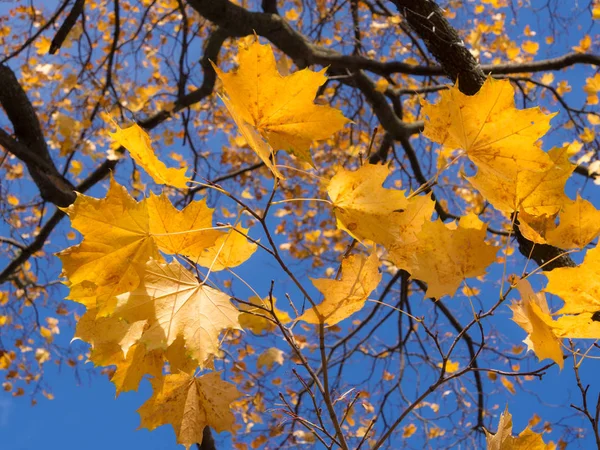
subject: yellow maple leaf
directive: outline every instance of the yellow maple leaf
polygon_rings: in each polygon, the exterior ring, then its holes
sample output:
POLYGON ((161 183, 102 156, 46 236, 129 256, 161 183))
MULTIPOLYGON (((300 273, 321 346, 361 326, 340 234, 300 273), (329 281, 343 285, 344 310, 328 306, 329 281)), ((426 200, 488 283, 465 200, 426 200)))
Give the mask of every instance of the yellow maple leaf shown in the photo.
POLYGON ((427 295, 437 299, 445 295, 453 296, 463 280, 485 274, 488 266, 494 262, 497 248, 485 242, 487 226, 475 214, 471 213, 461 218, 456 229, 452 229, 439 220, 432 222, 426 222, 418 236, 418 241, 415 257, 414 270, 410 273, 413 277, 428 283, 427 295))
POLYGON ((369 239, 382 244, 392 241, 397 237, 393 235, 392 223, 397 215, 405 209, 408 203, 403 191, 385 188, 381 187, 391 170, 387 166, 381 165, 366 164, 355 171, 349 171, 341 167, 331 179, 327 188, 328 194, 333 204, 338 228, 342 229, 358 240, 369 239))
POLYGON ((188 450, 191 445, 202 444, 204 427, 209 426, 219 433, 223 431, 233 431, 235 418, 230 409, 230 404, 242 395, 233 384, 222 381, 218 372, 211 372, 198 377, 191 376, 185 373, 174 374, 151 379, 153 390, 152 397, 138 409, 141 419, 140 428, 146 428, 152 430, 162 425, 171 424, 177 436, 177 443, 184 445, 188 450))
POLYGON ((196 277, 175 260, 170 263, 162 263, 152 259, 146 265, 142 282, 136 290, 118 296, 118 303, 114 314, 128 321, 148 320, 148 325, 140 340, 146 344, 149 351, 158 348, 167 349, 180 335, 185 339, 186 347, 192 357, 201 363, 205 362, 210 356, 219 353, 219 334, 226 329, 241 329, 238 320, 239 311, 230 303, 228 295, 208 286, 200 284, 196 277))
POLYGON ((549 244, 564 249, 583 248, 597 237, 600 233, 600 212, 588 201, 581 198, 578 193, 576 200, 566 203, 559 215, 559 225, 546 233, 546 239, 549 244))
MULTIPOLYGON (((198 361, 191 357, 184 338, 180 335, 167 349, 165 353, 165 358, 169 365, 170 372, 173 373, 184 372, 192 375, 199 366, 198 361)), ((202 363, 204 367, 210 370, 214 370, 214 365, 212 359, 209 360, 202 363)))
POLYGON ((167 168, 165 164, 157 158, 152 147, 151 140, 148 134, 139 125, 135 124, 122 130, 115 122, 114 124, 118 130, 109 133, 112 139, 129 151, 132 157, 153 179, 158 184, 164 184, 183 189, 187 189, 187 184, 190 178, 185 175, 186 169, 167 168))
POLYGON ((579 45, 575 46, 572 47, 574 51, 578 52, 579 53, 584 53, 588 51, 592 44, 592 40, 590 36, 590 35, 587 34, 580 40, 579 45))
POLYGON ((147 206, 149 221, 149 232, 159 249, 166 253, 184 255, 195 261, 203 255, 206 249, 215 245, 217 239, 227 234, 219 230, 215 230, 212 224, 213 209, 208 207, 204 199, 192 202, 181 211, 176 209, 165 194, 158 196, 151 194, 143 203, 147 206))
POLYGON ((90 309, 78 320, 74 336, 74 339, 80 339, 86 341, 94 348, 109 344, 117 344, 126 356, 129 350, 141 337, 148 322, 147 320, 143 319, 134 322, 128 323, 116 317, 97 317, 98 310, 90 309))
POLYGON ((549 282, 544 291, 557 295, 564 301, 564 305, 556 314, 569 314, 594 313, 600 310, 600 246, 596 247, 587 251, 583 262, 578 267, 565 267, 557 268, 549 272, 543 272, 549 282))
MULTIPOLYGON (((449 374, 459 371, 460 363, 456 361, 452 361, 448 359, 445 365, 445 372, 449 374)), ((442 368, 443 364, 438 362, 437 367, 442 368)))
MULTIPOLYGON (((104 199, 97 199, 79 193, 73 205, 65 209, 71 220, 71 226, 79 231, 84 237, 82 244, 71 247, 59 253, 65 275, 71 288, 70 299, 79 301, 77 294, 84 298, 93 298, 97 296, 112 296, 135 289, 140 281, 139 271, 150 257, 159 258, 158 248, 149 233, 149 218, 145 204, 136 202, 112 177, 109 189, 104 199)), ((86 306, 94 306, 93 302, 82 300, 86 306)))
POLYGON ((522 210, 529 214, 537 216, 555 214, 568 199, 564 192, 565 183, 574 170, 574 165, 569 162, 570 146, 555 148, 548 153, 552 163, 546 170, 537 172, 518 168, 511 174, 498 175, 497 171, 480 168, 474 177, 468 179, 478 191, 497 209, 504 212, 510 212, 522 210))
POLYGON ((97 366, 108 366, 115 365, 116 369, 111 379, 116 388, 116 397, 122 392, 137 391, 140 382, 146 374, 155 377, 161 377, 164 363, 164 352, 159 349, 151 351, 147 351, 145 344, 140 343, 132 346, 126 357, 118 345, 107 345, 93 349, 90 355, 90 360, 97 366))
POLYGON ((415 269, 417 263, 416 258, 416 252, 420 244, 419 239, 419 235, 425 223, 431 219, 435 206, 435 202, 431 199, 431 195, 422 195, 410 198, 406 207, 402 213, 395 216, 392 221, 391 228, 393 237, 391 241, 382 243, 389 252, 389 257, 394 264, 398 267, 412 273, 415 269))
MULTIPOLYGON (((600 93, 600 74, 595 74, 594 76, 586 79, 586 83, 583 89, 587 96, 587 101, 586 99, 587 104, 591 105, 595 105, 599 103, 598 96, 599 91, 600 93)), ((598 8, 600 9, 600 5, 598 8)))
MULTIPOLYGON (((326 106, 313 104, 319 87, 326 82, 325 69, 315 73, 307 68, 284 77, 279 73, 272 49, 270 45, 262 45, 255 38, 249 45, 241 44, 238 53, 239 68, 235 71, 226 73, 213 65, 217 74, 221 80, 229 102, 226 106, 237 116, 236 124, 244 123, 255 129, 267 141, 269 146, 276 150, 282 149, 291 152, 301 159, 312 164, 312 159, 309 149, 312 141, 326 139, 343 127, 348 121, 339 110, 326 106)), ((264 150, 253 148, 253 142, 247 142, 265 162, 264 150)))
POLYGON ((220 235, 212 246, 204 248, 204 251, 197 257, 192 257, 193 261, 214 271, 218 271, 238 266, 247 260, 253 255, 257 248, 257 244, 250 242, 246 237, 249 229, 237 226, 226 233, 220 235))
POLYGON ((272 369, 273 365, 277 363, 282 366, 284 362, 284 352, 278 348, 272 347, 261 353, 257 359, 257 367, 259 369, 265 365, 268 370, 272 369))
POLYGON ((378 256, 374 252, 368 258, 362 255, 353 255, 342 261, 341 280, 329 279, 311 279, 316 288, 324 295, 324 300, 319 304, 307 310, 299 319, 314 324, 325 323, 329 325, 334 325, 350 316, 361 309, 371 293, 378 285, 382 276, 378 270, 379 262, 378 256))
MULTIPOLYGON (((240 309, 242 312, 239 317, 239 322, 243 329, 250 330, 258 335, 265 331, 269 332, 275 329, 275 324, 265 317, 269 314, 260 308, 251 306, 246 304, 240 304, 240 309)), ((276 307, 276 299, 273 297, 273 310, 279 321, 283 324, 289 323, 292 319, 286 312, 281 310, 276 307)), ((251 303, 260 306, 270 308, 269 301, 254 296, 247 300, 251 303)))
POLYGON ((251 124, 247 123, 244 119, 239 116, 234 106, 229 98, 225 96, 220 96, 220 97, 228 110, 247 144, 259 157, 262 161, 271 171, 276 178, 285 179, 274 163, 275 153, 271 146, 251 124))
POLYGON ((410 438, 417 430, 417 429, 416 425, 411 423, 405 426, 404 425, 402 436, 405 439, 410 438))
POLYGON ((512 437, 512 417, 508 410, 508 405, 501 415, 496 433, 492 433, 484 428, 486 436, 487 450, 550 450, 552 444, 545 445, 541 434, 532 431, 528 427, 520 433, 518 437, 512 437))
POLYGON ((497 172, 499 175, 512 174, 520 170, 545 171, 552 165, 548 155, 534 143, 548 131, 552 115, 543 114, 538 107, 522 110, 516 110, 514 102, 514 90, 509 80, 496 80, 489 77, 476 95, 468 96, 460 92, 457 85, 440 93, 440 99, 437 104, 423 103, 423 114, 428 117, 425 121, 424 135, 433 141, 453 149, 462 149, 477 167, 497 172))
POLYGON ((556 362, 561 369, 563 368, 563 355, 559 338, 556 334, 553 328, 553 322, 544 293, 536 294, 527 280, 520 280, 516 286, 521 296, 520 301, 513 302, 509 307, 513 313, 512 320, 516 323, 528 333, 527 337, 523 342, 527 345, 528 349, 533 351, 540 361, 546 359, 550 359, 556 362))
POLYGON ((528 214, 524 211, 519 211, 518 218, 518 226, 522 235, 529 240, 537 244, 543 244, 547 243, 546 238, 547 234, 556 228, 555 218, 556 220, 556 214, 548 215, 542 215, 536 216, 528 214))
POLYGON ((159 251, 170 254, 179 254, 201 262, 207 258, 207 250, 216 245, 216 241, 220 238, 226 241, 218 260, 219 270, 227 264, 237 265, 249 258, 257 245, 246 242, 246 238, 242 235, 227 239, 230 234, 212 227, 213 209, 208 208, 204 200, 194 201, 181 211, 173 207, 165 193, 159 196, 153 195, 138 203, 111 177, 110 187, 104 199, 98 199, 79 194, 74 204, 65 210, 71 219, 71 225, 83 235, 83 242, 59 253, 63 266, 63 272, 71 289, 69 298, 91 307, 101 307, 101 314, 109 314, 114 306, 111 299, 116 295, 133 290, 138 286, 145 263, 151 258, 160 259, 159 251))
POLYGON ((585 339, 600 339, 600 321, 597 320, 597 312, 595 313, 584 312, 576 315, 564 315, 555 320, 552 326, 556 335, 562 338, 585 339))

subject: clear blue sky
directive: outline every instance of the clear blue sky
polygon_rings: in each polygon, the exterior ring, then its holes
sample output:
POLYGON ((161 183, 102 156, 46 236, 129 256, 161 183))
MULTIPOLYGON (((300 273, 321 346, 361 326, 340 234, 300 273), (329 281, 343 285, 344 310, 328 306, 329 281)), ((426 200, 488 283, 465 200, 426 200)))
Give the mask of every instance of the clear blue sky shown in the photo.
MULTIPOLYGON (((85 372, 78 380, 71 370, 66 368, 59 372, 50 364, 46 364, 44 378, 51 386, 55 400, 49 401, 40 398, 37 406, 31 408, 28 396, 16 398, 0 391, 0 450, 77 449, 97 450, 139 448, 146 450, 178 448, 171 427, 162 427, 152 432, 145 430, 135 431, 139 424, 139 416, 134 412, 150 395, 150 386, 146 380, 141 385, 140 392, 122 394, 116 401, 114 387, 103 375, 85 372)), ((521 431, 535 412, 545 420, 557 421, 564 418, 571 424, 581 424, 589 436, 568 448, 590 448, 592 442, 588 424, 582 419, 574 416, 574 410, 555 406, 581 402, 576 389, 568 360, 563 371, 560 375, 556 367, 550 369, 542 382, 525 382, 516 396, 510 396, 497 384, 491 385, 484 376, 485 384, 495 390, 487 404, 498 403, 502 409, 507 402, 514 419, 514 431, 521 431)), ((567 33, 562 33, 558 46, 553 47, 554 54, 549 55, 541 37, 541 48, 538 54, 539 59, 568 52, 590 28, 589 16, 582 13, 567 33)), ((525 336, 523 331, 510 320, 510 311, 503 305, 492 322, 500 339, 519 345, 525 336)), ((580 66, 568 72, 568 79, 574 91, 567 97, 576 105, 582 104, 584 98, 579 86, 594 72, 590 69, 580 66)), ((513 31, 521 38, 524 24, 530 24, 532 29, 542 36, 546 35, 544 28, 546 21, 543 14, 536 15, 523 11, 513 31)), ((263 255, 257 254, 239 273, 246 279, 264 278, 265 269, 273 266, 263 255)), ((597 382, 600 362, 590 360, 585 363, 582 373, 583 382, 593 384, 589 394, 592 401, 597 396, 600 386, 597 382)), ((69 228, 64 222, 54 234, 52 252, 72 243, 57 237, 69 228)), ((563 135, 560 130, 550 134, 543 145, 546 150, 562 143, 563 135)), ((600 207, 598 188, 590 183, 582 193, 600 207)), ((582 185, 582 180, 575 175, 575 182, 569 184, 568 193, 572 196, 582 185)), ((496 286, 482 290, 481 298, 493 298, 497 293, 496 286)), ((73 333, 72 329, 62 327, 60 339, 67 343, 73 333)), ((557 11, 571 14, 569 2, 564 2, 557 11)), ((522 367, 538 367, 538 363, 532 359, 522 363, 522 367)), ((288 367, 279 370, 278 376, 289 377, 291 373, 288 367)), ((544 277, 539 276, 533 281, 538 288, 545 284, 544 277)), ((282 293, 290 284, 281 283, 278 297, 283 298, 282 293)), ((216 137, 213 147, 218 150, 224 142, 216 137)), ((357 379, 366 374, 363 367, 355 372, 357 379)), ((227 437, 223 435, 224 443, 218 449, 228 449, 227 437)), ((0 13, 12 5, 0 4, 0 13)), ((5 265, 7 259, 0 254, 0 264, 5 265)), ((283 342, 277 342, 278 347, 288 351, 283 342)), ((93 192, 102 196, 102 186, 93 192)), ((64 295, 66 290, 62 289, 53 295, 64 295)), ((263 279, 261 287, 265 288, 269 280, 263 279)), ((414 448, 419 448, 420 442, 413 441, 414 448)), ((555 105, 549 108, 555 111, 560 108, 555 105)), ((460 16, 455 22, 460 29, 460 16)))

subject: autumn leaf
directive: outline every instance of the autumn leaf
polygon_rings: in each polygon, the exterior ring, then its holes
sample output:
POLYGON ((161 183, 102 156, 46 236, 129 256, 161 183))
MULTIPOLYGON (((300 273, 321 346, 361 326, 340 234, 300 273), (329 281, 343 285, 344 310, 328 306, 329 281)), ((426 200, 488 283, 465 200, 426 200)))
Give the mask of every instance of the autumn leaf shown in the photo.
POLYGON ((257 360, 257 368, 265 367, 269 370, 271 370, 274 364, 277 363, 282 366, 284 362, 284 352, 277 348, 271 347, 260 354, 257 360))
POLYGON ((475 214, 471 213, 461 218, 456 229, 452 229, 443 223, 439 219, 433 222, 426 222, 418 236, 419 242, 416 250, 414 268, 411 273, 413 277, 428 283, 427 295, 437 299, 445 295, 453 296, 464 279, 484 275, 488 266, 494 262, 497 248, 485 242, 487 227, 475 214))
POLYGON ((257 249, 257 244, 249 241, 246 236, 250 229, 237 226, 222 234, 216 240, 212 246, 206 247, 202 253, 197 257, 192 257, 196 263, 209 268, 213 271, 220 271, 229 268, 237 267, 251 257, 257 249))
POLYGON ((222 331, 229 329, 241 329, 238 320, 238 311, 229 301, 229 296, 211 287, 200 284, 194 275, 188 271, 175 260, 169 264, 151 260, 147 264, 141 285, 134 291, 118 296, 118 304, 114 314, 130 322, 148 319, 148 325, 139 342, 145 342, 149 351, 158 348, 167 349, 180 335, 185 339, 186 347, 193 358, 202 363, 211 355, 217 354, 219 347, 219 336, 222 331))
POLYGON ((100 348, 93 349, 90 356, 90 360, 97 366, 108 366, 115 365, 116 369, 111 379, 116 388, 116 394, 118 397, 121 392, 137 391, 139 384, 145 375, 149 375, 155 377, 161 377, 164 363, 164 351, 159 349, 151 351, 147 351, 145 344, 141 343, 132 346, 125 357, 120 347, 115 345, 107 345, 100 348))
POLYGON ((246 241, 246 228, 235 236, 212 227, 212 209, 207 207, 205 200, 193 201, 180 211, 173 207, 165 194, 158 196, 154 194, 138 203, 113 178, 105 199, 97 199, 79 194, 74 204, 65 210, 71 219, 71 225, 83 235, 83 242, 59 253, 63 266, 63 271, 71 290, 69 298, 91 307, 99 307, 102 314, 110 314, 114 307, 112 297, 133 290, 139 285, 145 263, 151 258, 160 259, 159 250, 168 254, 180 254, 202 263, 213 264, 207 257, 216 255, 216 249, 210 250, 220 240, 217 249, 221 250, 216 264, 220 271, 226 264, 239 265, 252 255, 257 245, 246 241))
POLYGON ((491 172, 495 172, 500 176, 516 173, 521 170, 538 171, 548 170, 552 165, 550 158, 534 143, 550 129, 550 119, 554 116, 543 114, 539 107, 522 110, 516 110, 514 102, 514 90, 509 80, 498 80, 488 77, 478 93, 472 96, 464 95, 456 85, 440 93, 440 98, 437 104, 423 103, 423 113, 426 117, 424 135, 433 141, 453 149, 462 149, 478 168, 491 172))
POLYGON ((441 363, 437 363, 437 367, 441 368, 444 367, 445 372, 449 374, 450 374, 454 373, 458 371, 460 366, 459 362, 455 361, 452 361, 448 359, 446 362, 445 366, 441 363))
MULTIPOLYGON (((313 104, 318 89, 327 79, 324 73, 326 69, 316 72, 306 69, 294 73, 288 76, 282 76, 278 71, 274 55, 270 45, 261 45, 256 38, 250 45, 241 44, 238 53, 239 68, 235 71, 226 73, 213 65, 222 83, 228 99, 227 107, 237 118, 235 123, 251 126, 264 138, 273 149, 289 151, 304 161, 313 164, 309 149, 312 141, 326 139, 343 127, 348 121, 339 110, 326 106, 313 104)), ((251 141, 247 143, 265 160, 264 149, 255 147, 251 141)))
POLYGON ((222 231, 214 229, 212 223, 213 209, 208 207, 204 199, 191 202, 181 211, 176 209, 165 194, 158 196, 151 194, 143 203, 147 206, 149 219, 149 232, 160 250, 169 254, 177 254, 187 256, 194 261, 201 258, 207 248, 214 246, 219 238, 227 234, 222 231))
POLYGON ((540 361, 547 359, 553 360, 562 370, 564 362, 561 344, 561 340, 556 334, 553 328, 553 320, 551 316, 544 293, 536 294, 527 280, 520 280, 516 286, 521 296, 520 301, 514 302, 509 306, 513 313, 512 320, 527 332, 527 337, 523 342, 527 345, 528 349, 533 351, 540 361))
MULTIPOLYGON (((268 312, 260 308, 251 306, 246 304, 240 304, 240 309, 242 312, 239 317, 239 322, 243 329, 250 330, 257 334, 261 334, 265 331, 269 332, 274 330, 276 326, 274 323, 266 318, 269 314, 268 312)), ((279 321, 283 324, 291 322, 291 317, 285 312, 276 307, 276 299, 273 297, 273 311, 279 321)), ((271 307, 268 299, 263 300, 255 296, 248 299, 249 302, 255 305, 267 308, 271 307)))
POLYGON ((561 338, 584 339, 600 339, 600 321, 597 320, 597 312, 593 313, 585 312, 575 315, 564 315, 558 318, 554 322, 552 325, 554 333, 561 338))
POLYGON ((560 267, 544 273, 549 282, 545 289, 546 292, 557 295, 564 301, 564 305, 556 314, 571 314, 592 313, 600 311, 600 249, 597 245, 596 247, 587 251, 583 262, 577 267, 560 267))
POLYGON ((265 165, 273 174, 277 179, 285 179, 274 163, 275 157, 275 152, 271 146, 252 125, 239 116, 234 106, 229 98, 225 96, 219 96, 222 100, 237 126, 240 132, 245 140, 247 145, 253 150, 265 165))
POLYGON ((402 213, 408 203, 403 191, 383 188, 382 185, 390 172, 389 167, 382 165, 366 164, 352 172, 341 167, 330 181, 327 188, 328 194, 334 207, 338 228, 342 229, 358 240, 369 239, 382 244, 395 240, 392 222, 396 219, 396 215, 402 213))
POLYGON ((153 391, 152 397, 138 409, 141 419, 140 428, 146 428, 152 430, 162 425, 171 424, 177 437, 177 443, 182 444, 188 449, 193 445, 202 443, 204 427, 209 426, 219 433, 223 431, 232 431, 235 419, 230 410, 230 404, 242 395, 232 384, 222 381, 218 372, 211 372, 198 377, 191 376, 185 373, 173 374, 151 379, 153 391))
POLYGON ((65 210, 71 220, 71 226, 79 231, 84 237, 82 244, 71 247, 59 253, 63 267, 63 272, 71 289, 70 299, 79 301, 73 294, 78 292, 86 298, 105 295, 109 297, 135 289, 139 285, 140 271, 150 258, 160 258, 156 244, 150 235, 149 217, 145 204, 136 202, 112 177, 109 189, 104 199, 97 199, 79 193, 75 202, 65 210))
POLYGON ((468 179, 477 190, 498 210, 509 213, 521 210, 533 216, 556 214, 564 203, 570 201, 564 192, 565 184, 574 169, 574 165, 570 163, 569 158, 571 151, 569 145, 561 148, 554 148, 548 154, 552 163, 545 171, 532 171, 519 167, 512 173, 499 175, 497 171, 484 167, 480 168, 475 176, 468 179))
POLYGON ((527 428, 516 437, 512 437, 512 417, 508 410, 508 405, 501 415, 496 434, 484 429, 486 436, 487 450, 544 450, 554 448, 551 444, 546 445, 543 441, 541 434, 535 433, 527 428))
POLYGON ((152 147, 150 136, 136 123, 129 127, 122 129, 115 123, 114 124, 117 128, 115 132, 108 132, 114 141, 128 150, 133 158, 153 179, 158 184, 164 184, 182 189, 186 189, 190 178, 185 175, 186 169, 167 168, 165 164, 157 158, 152 147))
POLYGON ((600 233, 600 212, 588 201, 577 195, 576 200, 566 203, 559 215, 559 225, 547 233, 547 242, 551 245, 564 249, 583 248, 597 237, 600 233))
POLYGON ((113 343, 118 345, 126 356, 129 350, 140 338, 147 324, 147 320, 144 319, 130 323, 128 323, 116 317, 97 317, 97 310, 91 310, 87 311, 79 320, 75 331, 74 339, 80 339, 86 341, 94 348, 113 343))
POLYGON ((398 268, 403 269, 411 273, 414 271, 418 263, 416 259, 416 252, 420 245, 420 239, 419 235, 425 223, 429 222, 435 207, 435 203, 429 195, 421 195, 410 198, 404 211, 400 214, 395 215, 390 226, 392 239, 390 241, 382 243, 388 251, 388 257, 398 268))
POLYGON ((375 252, 367 258, 361 255, 353 255, 342 261, 341 280, 329 279, 311 279, 316 288, 323 294, 324 298, 323 302, 307 310, 299 319, 314 324, 325 323, 329 325, 334 325, 350 316, 361 309, 371 293, 378 285, 382 276, 378 270, 379 260, 375 252))

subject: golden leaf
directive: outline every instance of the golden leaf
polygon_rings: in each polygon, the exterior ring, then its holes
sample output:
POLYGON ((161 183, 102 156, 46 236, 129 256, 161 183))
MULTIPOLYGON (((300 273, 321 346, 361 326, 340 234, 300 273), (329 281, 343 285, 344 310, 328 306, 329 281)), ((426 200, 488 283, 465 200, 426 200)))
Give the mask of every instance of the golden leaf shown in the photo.
POLYGON ((330 181, 327 188, 328 194, 333 204, 338 228, 343 229, 358 240, 369 239, 382 244, 393 241, 396 237, 393 233, 393 222, 400 213, 407 207, 408 203, 403 191, 383 188, 382 185, 391 171, 387 166, 381 165, 366 164, 354 172, 340 168, 330 181))
POLYGON ((199 377, 194 377, 184 373, 168 375, 151 379, 153 390, 152 397, 138 409, 141 419, 140 428, 146 428, 152 430, 164 424, 171 424, 177 436, 177 443, 184 445, 188 449, 193 445, 202 443, 204 427, 209 426, 219 433, 223 431, 232 431, 235 419, 230 410, 230 404, 242 395, 233 385, 222 381, 218 372, 211 372, 199 377))
POLYGON ((148 325, 139 342, 145 342, 149 351, 158 348, 167 349, 180 335, 184 338, 186 346, 191 356, 202 364, 211 356, 219 352, 219 334, 226 329, 241 329, 238 320, 239 311, 229 302, 229 296, 208 286, 200 284, 194 275, 188 271, 175 260, 168 264, 152 260, 147 263, 142 283, 136 290, 119 296, 115 314, 129 322, 140 320, 148 320, 148 325))
POLYGON ((559 215, 559 225, 554 229, 546 233, 546 239, 549 244, 564 249, 583 248, 597 237, 600 233, 600 212, 591 203, 577 195, 577 200, 566 203, 559 215))
POLYGON ((512 437, 512 417, 508 410, 508 406, 501 415, 496 434, 490 432, 486 429, 484 429, 486 436, 487 450, 543 450, 550 449, 552 444, 546 445, 543 441, 541 434, 536 433, 527 428, 516 437, 512 437))
POLYGON ((426 222, 418 236, 418 242, 415 256, 414 269, 410 272, 413 277, 428 283, 427 295, 437 299, 445 295, 453 296, 463 280, 485 274, 488 266, 494 262, 497 248, 485 242, 487 225, 480 221, 476 215, 472 213, 461 218, 456 229, 452 229, 442 223, 439 219, 433 222, 426 222))
POLYGON ((513 313, 512 320, 516 323, 528 333, 527 337, 523 342, 527 345, 528 349, 533 351, 540 361, 547 359, 553 360, 562 370, 564 362, 560 339, 556 334, 553 328, 553 322, 544 293, 536 294, 527 280, 520 280, 516 285, 521 295, 521 300, 517 302, 513 302, 509 307, 513 313))
POLYGON ((268 370, 272 369, 273 365, 277 363, 282 366, 284 362, 284 352, 277 348, 271 347, 260 354, 257 360, 257 367, 259 369, 265 365, 268 370))
POLYGON ((540 171, 548 170, 552 165, 548 155, 535 145, 536 141, 548 131, 552 115, 543 114, 539 107, 522 110, 516 110, 514 102, 514 90, 509 80, 496 80, 489 77, 477 94, 470 96, 461 93, 457 85, 440 93, 440 99, 437 104, 423 103, 423 113, 426 117, 424 135, 433 141, 453 149, 462 149, 478 168, 503 175, 516 173, 521 170, 540 171))
POLYGON ((132 323, 128 323, 116 317, 97 317, 97 310, 92 309, 87 311, 78 321, 73 339, 80 339, 89 343, 94 348, 109 344, 117 344, 123 352, 126 356, 129 350, 140 338, 148 321, 144 319, 132 323))
POLYGON ((479 192, 497 209, 504 212, 510 212, 522 210, 531 215, 537 216, 542 215, 551 215, 557 213, 565 202, 569 200, 564 191, 565 183, 575 169, 569 160, 569 145, 561 148, 554 148, 548 154, 553 164, 543 171, 531 171, 519 167, 512 173, 499 175, 497 171, 485 168, 480 168, 475 176, 468 179, 479 192))
POLYGON ((150 136, 140 126, 135 123, 132 126, 122 129, 115 123, 117 130, 109 133, 112 139, 129 151, 132 157, 153 179, 158 184, 164 184, 182 189, 186 189, 190 178, 185 175, 186 169, 167 168, 165 164, 157 158, 152 148, 150 136))
POLYGON ((313 284, 324 296, 323 302, 307 310, 299 319, 310 323, 317 324, 322 322, 332 326, 347 318, 362 308, 371 293, 378 285, 382 276, 378 271, 379 261, 378 256, 374 253, 367 258, 361 255, 353 255, 342 261, 341 280, 329 279, 312 279, 313 284))
POLYGON ((238 266, 247 260, 253 255, 257 248, 257 244, 249 241, 246 237, 249 229, 237 226, 226 233, 222 233, 210 247, 205 247, 204 251, 197 257, 191 257, 196 263, 209 268, 213 271, 219 271, 238 266))
MULTIPOLYGON (((317 73, 305 68, 286 77, 280 74, 270 45, 261 45, 256 38, 250 45, 240 45, 238 53, 239 67, 237 71, 226 73, 213 65, 222 83, 228 98, 225 105, 237 117, 235 121, 239 125, 252 127, 267 141, 269 146, 276 150, 283 149, 312 164, 312 159, 309 149, 312 141, 326 139, 345 125, 348 121, 339 110, 330 107, 313 104, 319 87, 326 82, 325 69, 317 73)), ((266 164, 271 155, 266 155, 264 147, 255 148, 254 138, 247 142, 266 164)))
POLYGON ((549 272, 543 272, 549 282, 544 291, 559 296, 564 302, 564 306, 556 313, 561 314, 571 314, 592 313, 600 311, 600 249, 597 245, 596 247, 587 251, 583 262, 577 267, 565 267, 557 268, 549 272))

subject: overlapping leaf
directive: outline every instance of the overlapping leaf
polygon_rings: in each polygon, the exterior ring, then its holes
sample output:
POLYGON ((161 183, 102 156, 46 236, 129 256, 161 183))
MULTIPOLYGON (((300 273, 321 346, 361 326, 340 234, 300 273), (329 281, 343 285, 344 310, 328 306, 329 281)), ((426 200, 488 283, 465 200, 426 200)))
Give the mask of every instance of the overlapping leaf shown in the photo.
POLYGON ((139 125, 135 124, 129 127, 122 129, 115 123, 117 131, 109 133, 113 140, 128 150, 133 158, 153 179, 158 184, 164 184, 183 189, 185 189, 190 178, 185 175, 186 169, 167 168, 165 164, 157 158, 153 149, 149 135, 139 125))
POLYGON ((227 264, 238 265, 251 256, 256 245, 248 243, 243 236, 233 236, 223 231, 215 230, 212 225, 213 210, 207 207, 205 200, 194 201, 181 211, 173 207, 165 194, 158 196, 154 194, 138 203, 115 180, 111 179, 109 191, 104 199, 97 199, 79 194, 75 203, 66 209, 73 227, 83 234, 83 242, 60 253, 63 264, 63 271, 71 288, 70 298, 94 308, 97 297, 103 313, 111 313, 114 304, 103 304, 113 296, 133 290, 139 285, 145 263, 151 258, 160 259, 159 251, 187 256, 191 259, 210 266, 215 258, 220 270, 227 264))
POLYGON ((391 242, 395 239, 393 222, 409 203, 402 191, 385 188, 381 187, 390 172, 389 167, 381 165, 366 164, 354 172, 340 168, 330 181, 327 188, 328 194, 333 204, 338 226, 359 240, 369 239, 379 243, 391 242))
POLYGON ((324 323, 329 325, 333 325, 345 319, 361 309, 371 293, 378 285, 382 277, 378 270, 379 260, 375 252, 367 258, 361 255, 353 255, 342 261, 341 279, 312 279, 313 284, 324 295, 324 301, 306 311, 299 319, 314 324, 324 323))
POLYGON ((213 372, 197 377, 191 376, 185 373, 179 373, 151 379, 153 390, 153 396, 138 409, 141 419, 140 428, 146 428, 152 430, 162 425, 171 424, 176 434, 178 443, 183 445, 188 449, 193 445, 202 443, 204 427, 209 426, 218 432, 227 431, 232 431, 235 419, 230 410, 230 404, 242 395, 233 385, 221 380, 219 372, 213 372))
POLYGON ((428 283, 427 295, 435 298, 439 298, 445 295, 453 296, 456 290, 465 279, 486 274, 486 268, 495 261, 497 248, 485 242, 487 226, 472 213, 460 219, 457 229, 452 229, 438 220, 431 222, 426 222, 418 236, 418 244, 416 249, 414 265, 411 275, 416 278, 428 283))
POLYGON ((492 433, 485 429, 487 450, 549 450, 555 448, 553 444, 545 444, 541 435, 532 431, 528 427, 520 433, 518 437, 512 437, 512 417, 508 410, 508 405, 505 410, 501 415, 496 434, 492 433))
POLYGON ((440 99, 437 104, 423 103, 423 114, 426 116, 424 134, 433 141, 453 149, 462 149, 478 168, 504 176, 523 170, 536 171, 547 171, 552 165, 550 158, 536 145, 536 141, 546 133, 550 127, 550 119, 554 116, 545 114, 538 108, 516 110, 514 102, 514 90, 509 80, 496 80, 489 77, 477 94, 470 96, 461 93, 457 85, 440 93, 440 99))
POLYGON ((558 314, 571 314, 592 313, 600 311, 600 247, 596 247, 587 251, 583 263, 576 267, 565 267, 557 268, 545 274, 549 281, 545 291, 557 295, 564 301, 564 305, 558 312, 558 314))
POLYGON ((517 288, 521 295, 520 301, 514 302, 510 305, 513 315, 512 320, 516 323, 528 333, 527 337, 523 342, 527 345, 528 349, 533 351, 540 361, 547 359, 553 360, 562 369, 564 364, 563 359, 563 353, 561 348, 560 339, 556 334, 553 328, 553 322, 544 293, 539 294, 535 294, 529 282, 525 280, 520 280, 517 284, 517 288))
POLYGON ((509 213, 521 210, 531 215, 537 216, 542 215, 551 215, 557 213, 568 199, 564 192, 565 184, 575 168, 569 161, 570 152, 569 145, 561 148, 554 148, 548 154, 552 163, 545 171, 531 171, 518 166, 514 172, 500 174, 496 171, 485 167, 480 168, 475 176, 468 179, 475 187, 496 209, 509 213))
MULTIPOLYGON (((239 69, 226 73, 214 66, 227 95, 224 101, 251 147, 273 171, 274 167, 269 162, 272 152, 271 148, 276 151, 281 149, 291 152, 301 159, 312 164, 312 159, 309 148, 312 141, 326 139, 343 127, 348 121, 339 110, 326 106, 313 104, 318 89, 326 80, 325 69, 318 72, 305 69, 283 77, 278 71, 274 55, 270 45, 262 45, 256 40, 247 46, 241 45, 238 52, 239 69), (268 142, 262 141, 261 136, 268 142)), ((276 176, 280 176, 277 171, 273 172, 276 176)))
POLYGON ((148 320, 148 325, 140 340, 151 350, 159 348, 166 349, 180 336, 184 338, 186 346, 191 356, 202 364, 212 355, 217 354, 219 347, 219 336, 222 331, 229 329, 241 329, 238 320, 239 311, 229 302, 230 296, 208 286, 200 284, 196 277, 175 260, 168 264, 153 260, 146 264, 143 280, 137 289, 119 296, 115 314, 131 323, 140 320, 148 320))

